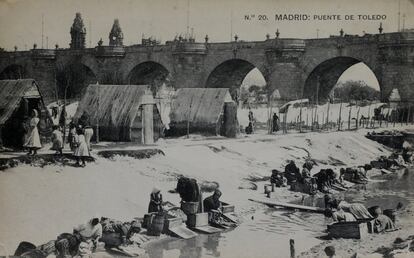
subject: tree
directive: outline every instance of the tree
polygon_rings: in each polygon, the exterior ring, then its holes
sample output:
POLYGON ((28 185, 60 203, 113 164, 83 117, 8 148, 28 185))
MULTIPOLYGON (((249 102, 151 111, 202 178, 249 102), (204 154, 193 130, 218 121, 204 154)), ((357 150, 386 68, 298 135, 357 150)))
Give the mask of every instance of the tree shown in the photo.
POLYGON ((343 101, 348 102, 352 100, 380 100, 380 92, 374 88, 370 87, 363 81, 354 81, 350 80, 345 82, 340 82, 334 87, 333 91, 335 97, 343 101))

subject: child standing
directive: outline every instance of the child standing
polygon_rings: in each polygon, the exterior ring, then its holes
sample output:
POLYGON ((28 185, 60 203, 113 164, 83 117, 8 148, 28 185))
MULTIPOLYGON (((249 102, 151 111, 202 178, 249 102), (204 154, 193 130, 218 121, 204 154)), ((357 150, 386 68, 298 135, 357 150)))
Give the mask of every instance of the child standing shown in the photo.
POLYGON ((56 154, 60 154, 61 155, 64 153, 62 152, 63 146, 63 136, 58 125, 54 125, 53 128, 52 136, 52 140, 53 144, 51 149, 56 151, 55 155, 56 154))
POLYGON ((83 167, 86 166, 85 161, 86 157, 90 156, 90 155, 87 144, 85 139, 84 132, 82 128, 78 128, 77 130, 77 134, 76 141, 75 141, 77 146, 74 152, 74 154, 77 158, 77 162, 76 165, 80 166, 82 165, 83 167), (82 164, 80 164, 80 161, 82 161, 82 164))

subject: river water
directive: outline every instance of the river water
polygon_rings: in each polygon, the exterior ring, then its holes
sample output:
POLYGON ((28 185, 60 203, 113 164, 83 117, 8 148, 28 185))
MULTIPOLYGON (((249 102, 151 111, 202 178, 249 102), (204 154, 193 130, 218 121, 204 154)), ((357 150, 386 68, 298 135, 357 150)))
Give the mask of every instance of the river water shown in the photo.
MULTIPOLYGON (((243 223, 235 229, 227 232, 209 235, 202 234, 190 240, 171 240, 150 245, 148 249, 150 258, 163 258, 178 257, 182 258, 217 257, 290 257, 289 239, 295 239, 296 254, 306 250, 322 241, 318 238, 326 235, 326 225, 332 221, 319 214, 282 210, 263 206, 243 215, 243 223)), ((367 207, 378 205, 385 209, 395 208, 398 202, 402 202, 406 209, 414 209, 414 191, 411 187, 414 183, 414 169, 406 169, 392 174, 375 176, 369 184, 349 191, 344 196, 346 201, 364 203, 367 207)), ((406 218, 397 218, 397 227, 407 223, 406 218)))

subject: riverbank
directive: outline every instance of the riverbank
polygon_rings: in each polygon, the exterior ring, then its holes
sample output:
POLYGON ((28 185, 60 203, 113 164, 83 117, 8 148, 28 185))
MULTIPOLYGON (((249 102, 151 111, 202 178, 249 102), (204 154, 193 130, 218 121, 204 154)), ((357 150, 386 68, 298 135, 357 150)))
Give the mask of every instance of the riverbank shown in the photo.
MULTIPOLYGON (((146 212, 151 190, 155 186, 161 189, 165 200, 178 204, 180 197, 167 191, 175 188, 176 178, 180 175, 195 177, 199 182, 213 181, 218 183, 223 193, 223 201, 236 205, 236 211, 243 222, 241 226, 230 232, 221 234, 219 248, 222 257, 270 257, 279 252, 283 258, 289 255, 287 238, 296 238, 298 254, 322 242, 314 236, 321 235, 320 229, 326 226, 327 221, 321 217, 317 228, 306 224, 302 215, 289 215, 287 219, 283 214, 274 212, 265 206, 248 201, 248 198, 263 198, 263 182, 253 179, 260 179, 270 175, 271 169, 283 169, 287 160, 295 160, 300 167, 304 160, 310 157, 318 163, 313 172, 329 167, 337 169, 341 166, 354 166, 368 163, 382 155, 388 156, 392 151, 379 144, 365 138, 365 129, 360 131, 279 135, 256 134, 236 139, 195 137, 161 140, 157 146, 165 155, 155 155, 148 159, 136 159, 132 157, 118 156, 108 159, 95 155, 96 160, 83 168, 50 164, 42 168, 25 164, 0 172, 0 205, 2 209, 0 216, 0 241, 12 253, 20 241, 29 241, 39 245, 55 238, 59 233, 71 231, 74 226, 84 222, 95 214, 121 220, 129 220, 135 217, 142 217, 146 212), (275 218, 283 222, 280 229, 269 229, 264 223, 275 218)), ((301 198, 302 194, 282 189, 277 189, 280 200, 286 201, 301 198)), ((178 253, 164 250, 163 257, 176 257, 178 253)), ((201 256, 210 256, 209 251, 203 249, 201 256)), ((122 149, 135 149, 128 145, 122 149)))

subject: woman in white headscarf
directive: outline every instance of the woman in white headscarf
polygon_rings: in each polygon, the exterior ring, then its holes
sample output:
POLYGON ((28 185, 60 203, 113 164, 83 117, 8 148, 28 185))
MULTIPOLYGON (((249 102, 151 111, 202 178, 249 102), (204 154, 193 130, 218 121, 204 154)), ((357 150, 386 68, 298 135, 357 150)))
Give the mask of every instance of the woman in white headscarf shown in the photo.
POLYGON ((41 146, 40 137, 37 126, 40 120, 38 116, 38 111, 34 109, 33 108, 31 115, 31 120, 30 118, 28 133, 27 131, 25 139, 24 147, 29 149, 29 153, 27 154, 32 155, 30 154, 36 155, 37 153, 37 149, 39 149, 43 146, 41 146))

